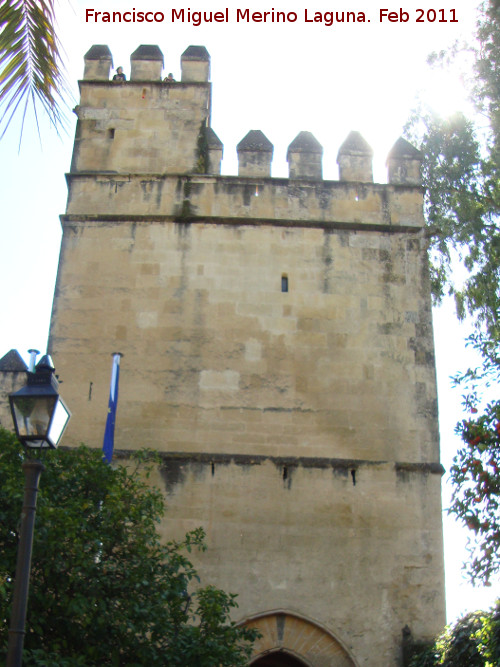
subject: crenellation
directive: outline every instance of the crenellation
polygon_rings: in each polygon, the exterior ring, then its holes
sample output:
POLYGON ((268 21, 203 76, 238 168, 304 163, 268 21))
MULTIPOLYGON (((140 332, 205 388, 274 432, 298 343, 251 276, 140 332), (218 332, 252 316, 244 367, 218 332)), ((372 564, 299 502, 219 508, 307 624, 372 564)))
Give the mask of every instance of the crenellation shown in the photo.
POLYGON ((372 163, 373 151, 369 145, 359 132, 353 130, 348 136, 339 149, 337 157, 337 162, 339 166, 339 179, 343 181, 373 182, 373 178, 372 163))
POLYGON ((207 49, 203 46, 189 46, 184 52, 181 57, 181 81, 186 83, 199 82, 208 82, 210 79, 210 57, 207 49))
POLYGON ((207 127, 205 131, 206 132, 205 136, 207 144, 208 160, 208 166, 206 170, 208 174, 220 175, 221 171, 221 163, 223 156, 223 145, 219 138, 211 127, 207 127))
POLYGON ((84 60, 85 65, 83 78, 89 80, 109 80, 110 76, 110 71, 113 66, 112 53, 107 45, 93 45, 85 55, 84 60))
MULTIPOLYGON (((181 83, 162 81, 163 54, 157 45, 140 45, 131 56, 131 76, 126 85, 102 86, 109 80, 112 57, 107 45, 94 45, 85 56, 84 80, 80 82, 81 102, 75 109, 79 119, 72 171, 92 171, 160 174, 172 172, 177 166, 177 173, 202 173, 220 175, 224 145, 210 127, 211 88, 210 83, 210 56, 204 46, 189 46, 181 56, 181 83), (200 126, 205 128, 206 156, 200 156, 200 126), (86 159, 76 160, 80 153, 85 153, 86 159)), ((356 203, 363 199, 367 185, 373 182, 373 150, 359 132, 352 131, 338 150, 339 182, 357 183, 358 190, 353 193, 356 203)), ((291 180, 322 181, 322 163, 323 147, 310 132, 300 132, 288 147, 286 156, 291 180)), ((251 130, 238 145, 238 176, 267 178, 271 176, 273 146, 259 130, 251 130)), ((404 139, 399 137, 387 157, 388 183, 393 185, 420 186, 422 154, 404 139)))
POLYGON ((321 145, 310 132, 302 131, 295 138, 289 146, 287 152, 287 161, 289 165, 289 179, 322 180, 322 159, 323 149, 321 145))
POLYGON ((421 166, 424 155, 401 136, 395 143, 388 155, 386 163, 388 170, 388 183, 418 185, 422 184, 421 173, 421 166))
POLYGON ((130 81, 160 81, 164 62, 163 54, 157 45, 141 45, 133 52, 130 58, 131 68, 130 81))
POLYGON ((265 178, 271 176, 271 163, 274 149, 273 145, 260 130, 251 130, 247 134, 237 145, 238 163, 238 176, 252 176, 265 178))

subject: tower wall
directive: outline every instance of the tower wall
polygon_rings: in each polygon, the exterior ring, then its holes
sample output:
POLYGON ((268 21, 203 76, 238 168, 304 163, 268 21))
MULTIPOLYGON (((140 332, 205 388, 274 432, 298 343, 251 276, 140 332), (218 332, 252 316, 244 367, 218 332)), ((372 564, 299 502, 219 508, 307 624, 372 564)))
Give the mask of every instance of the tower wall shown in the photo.
POLYGON ((136 442, 165 451, 199 451, 381 459, 417 462, 438 460, 430 307, 426 296, 426 265, 418 232, 395 233, 354 230, 210 223, 85 221, 64 223, 63 257, 50 346, 65 379, 77 367, 80 380, 65 380, 65 397, 77 404, 68 433, 91 444, 101 429, 109 374, 108 351, 118 347, 126 357, 120 391, 120 415, 117 448, 133 448, 136 442), (281 292, 281 277, 286 274, 290 291, 281 292), (93 397, 83 403, 91 388, 93 397))
MULTIPOLYGON (((168 510, 162 530, 166 538, 179 537, 188 529, 204 525, 209 549, 197 562, 205 582, 239 593, 239 621, 276 611, 311 620, 337 640, 343 659, 304 648, 303 659, 312 665, 400 665, 402 628, 407 625, 417 640, 430 639, 444 623, 439 450, 431 313, 421 190, 414 168, 409 183, 391 161, 398 183, 381 184, 301 178, 277 179, 266 176, 209 175, 203 133, 209 122, 210 83, 127 82, 119 85, 86 79, 82 91, 66 214, 62 216, 63 238, 49 344, 73 416, 64 441, 101 447, 106 412, 111 351, 123 352, 115 448, 121 456, 142 446, 157 448, 164 460, 156 480, 165 492, 168 510)), ((301 133, 313 147, 316 162, 321 149, 310 133, 301 133)), ((285 648, 284 632, 276 634, 276 648, 285 648)))
POLYGON ((207 125, 210 105, 210 83, 197 83, 168 85, 158 81, 133 81, 122 84, 85 80, 80 82, 81 100, 75 109, 78 119, 71 172, 80 172, 130 174, 139 173, 158 174, 191 172, 194 168, 199 156, 197 143, 200 132, 207 125))

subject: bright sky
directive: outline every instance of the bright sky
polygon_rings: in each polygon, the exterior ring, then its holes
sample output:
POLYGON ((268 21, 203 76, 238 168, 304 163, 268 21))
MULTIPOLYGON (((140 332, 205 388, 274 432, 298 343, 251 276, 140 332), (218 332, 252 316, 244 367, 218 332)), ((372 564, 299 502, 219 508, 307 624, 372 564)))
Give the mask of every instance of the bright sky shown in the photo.
MULTIPOLYGON (((236 10, 248 7, 233 0, 199 4, 181 0, 173 6, 154 0, 72 0, 71 6, 61 0, 57 11, 60 34, 66 54, 68 77, 74 96, 70 108, 78 102, 77 80, 83 75, 83 56, 92 44, 108 44, 116 67, 122 65, 127 75, 130 71, 130 54, 141 44, 159 44, 165 58, 165 72, 180 78, 180 55, 190 44, 206 46, 210 54, 213 87, 212 126, 224 145, 223 174, 237 174, 236 145, 251 129, 261 129, 275 147, 272 176, 287 176, 286 148, 301 130, 310 130, 324 147, 323 168, 324 179, 337 179, 336 154, 350 130, 359 130, 374 149, 375 180, 385 182, 385 157, 401 132, 418 91, 424 89, 437 109, 445 113, 463 105, 463 87, 457 75, 432 74, 425 62, 429 52, 445 48, 460 36, 470 40, 476 13, 464 0, 442 0, 438 3, 406 0, 389 7, 384 1, 364 0, 334 4, 333 11, 364 12, 366 22, 335 23, 329 27, 324 23, 305 22, 305 9, 310 19, 318 12, 332 11, 332 5, 322 0, 255 5, 250 11, 296 11, 296 23, 236 23, 236 10), (166 20, 160 24, 85 23, 85 10, 108 11, 131 11, 134 7, 139 11, 162 11, 166 20), (229 11, 229 23, 210 23, 201 26, 171 21, 171 9, 189 8, 193 11, 229 11), (408 22, 379 21, 380 8, 398 12, 400 4, 408 14, 408 22), (439 6, 435 21, 417 22, 417 18, 432 19, 439 6)), ((0 357, 13 347, 26 357, 30 346, 45 351, 61 233, 58 216, 65 211, 66 193, 64 174, 69 170, 76 117, 68 111, 68 134, 60 140, 42 121, 42 148, 31 117, 25 127, 22 148, 18 155, 19 128, 13 127, 1 142, 0 185, 1 204, 0 231, 1 264, 0 270, 2 326, 0 330, 0 357)), ((437 353, 442 461, 447 469, 459 442, 453 435, 454 424, 461 418, 460 393, 450 388, 449 376, 467 365, 463 341, 469 329, 458 325, 450 305, 435 311, 435 336, 437 353)), ((448 617, 450 621, 463 611, 489 607, 499 589, 473 589, 463 581, 460 568, 468 535, 449 520, 444 512, 448 617)), ((443 504, 445 508, 450 493, 444 476, 443 504)))

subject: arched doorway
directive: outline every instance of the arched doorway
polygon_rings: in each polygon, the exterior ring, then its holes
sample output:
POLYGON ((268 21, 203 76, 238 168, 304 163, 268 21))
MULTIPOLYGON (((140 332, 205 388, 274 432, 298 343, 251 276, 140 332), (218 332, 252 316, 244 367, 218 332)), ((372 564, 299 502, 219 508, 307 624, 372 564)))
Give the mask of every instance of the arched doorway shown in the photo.
POLYGON ((256 661, 251 664, 251 667, 306 667, 305 663, 290 655, 280 651, 272 653, 257 659, 256 661))
POLYGON ((250 667, 356 667, 356 663, 347 650, 333 634, 317 623, 304 617, 283 610, 262 613, 245 620, 244 625, 258 629, 261 635, 255 642, 250 667))

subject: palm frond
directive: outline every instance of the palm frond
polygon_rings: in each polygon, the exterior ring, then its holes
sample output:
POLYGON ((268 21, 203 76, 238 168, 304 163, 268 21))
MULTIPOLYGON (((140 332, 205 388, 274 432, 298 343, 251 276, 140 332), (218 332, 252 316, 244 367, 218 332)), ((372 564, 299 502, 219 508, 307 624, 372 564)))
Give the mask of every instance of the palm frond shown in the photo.
POLYGON ((21 127, 21 136, 28 107, 32 103, 38 125, 37 106, 40 105, 47 114, 52 125, 59 131, 64 125, 63 105, 68 88, 64 75, 60 44, 56 31, 54 0, 1 0, 0 5, 0 139, 3 137, 12 120, 18 113, 22 114, 21 127))

